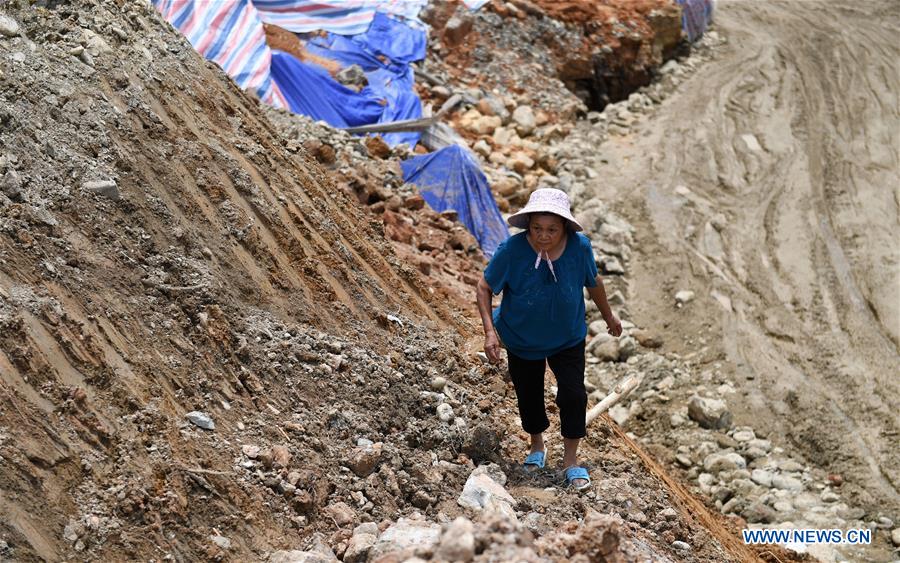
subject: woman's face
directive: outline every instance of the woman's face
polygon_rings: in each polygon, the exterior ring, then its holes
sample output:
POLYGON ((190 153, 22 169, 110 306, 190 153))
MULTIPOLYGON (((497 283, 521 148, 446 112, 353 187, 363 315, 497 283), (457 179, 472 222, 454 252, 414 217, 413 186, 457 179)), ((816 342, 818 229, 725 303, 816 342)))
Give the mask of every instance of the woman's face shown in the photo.
POLYGON ((532 242, 542 250, 549 250, 556 247, 562 239, 565 233, 565 229, 563 219, 557 215, 549 214, 535 214, 530 217, 529 226, 529 234, 532 242))

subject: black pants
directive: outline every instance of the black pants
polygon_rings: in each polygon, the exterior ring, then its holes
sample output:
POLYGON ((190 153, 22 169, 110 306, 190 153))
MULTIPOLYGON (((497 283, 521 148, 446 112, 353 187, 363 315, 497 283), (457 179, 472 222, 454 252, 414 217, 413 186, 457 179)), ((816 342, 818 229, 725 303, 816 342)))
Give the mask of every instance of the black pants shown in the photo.
POLYGON ((586 437, 586 424, 585 420, 587 401, 587 395, 584 384, 585 360, 585 341, 545 359, 527 360, 519 357, 507 350, 510 376, 515 387, 522 426, 525 431, 530 434, 543 433, 549 426, 544 400, 544 375, 547 362, 557 381, 558 393, 555 401, 559 408, 561 425, 561 433, 564 438, 576 439, 586 437))

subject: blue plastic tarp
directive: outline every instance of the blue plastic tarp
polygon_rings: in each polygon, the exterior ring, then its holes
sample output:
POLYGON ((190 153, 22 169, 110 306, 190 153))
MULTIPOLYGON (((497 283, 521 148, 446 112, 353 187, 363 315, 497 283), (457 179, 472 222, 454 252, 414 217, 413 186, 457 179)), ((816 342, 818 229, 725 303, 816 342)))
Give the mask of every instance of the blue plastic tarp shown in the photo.
POLYGON ((499 244, 508 237, 508 229, 495 201, 486 178, 475 159, 468 149, 456 145, 452 145, 434 153, 410 158, 401 163, 404 181, 417 187, 424 200, 436 211, 455 210, 459 219, 475 237, 486 256, 491 257, 499 244))
POLYGON ((714 11, 713 0, 676 0, 677 4, 681 5, 683 10, 682 25, 688 37, 691 42, 695 41, 701 37, 712 20, 714 11))
MULTIPOLYGON (((340 84, 323 68, 317 65, 305 63, 290 54, 272 50, 271 73, 292 112, 306 115, 316 120, 322 120, 337 128, 343 128, 408 119, 415 119, 422 116, 421 103, 411 86, 412 77, 398 77, 392 73, 380 69, 368 75, 370 84, 358 92, 340 84)), ((418 141, 419 133, 386 133, 384 141, 393 146, 404 142, 413 147, 418 141)))
MULTIPOLYGON (((375 16, 366 33, 348 36, 329 33, 309 40, 306 46, 307 51, 314 55, 336 61, 343 69, 356 64, 365 72, 369 85, 359 93, 382 101, 386 104, 385 111, 380 118, 369 123, 383 123, 422 117, 421 102, 414 90, 414 72, 409 63, 424 58, 426 51, 426 35, 423 29, 413 27, 379 12, 375 16)), ((413 147, 421 136, 416 131, 384 134, 385 140, 391 147, 404 142, 413 147)))

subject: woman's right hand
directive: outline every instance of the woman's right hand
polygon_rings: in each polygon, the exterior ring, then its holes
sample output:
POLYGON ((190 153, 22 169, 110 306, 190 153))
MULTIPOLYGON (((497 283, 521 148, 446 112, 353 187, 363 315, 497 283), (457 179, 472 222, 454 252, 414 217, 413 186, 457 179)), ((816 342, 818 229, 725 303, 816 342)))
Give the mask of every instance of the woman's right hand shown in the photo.
POLYGON ((499 363, 501 359, 500 350, 500 344, 499 339, 494 331, 490 331, 485 338, 484 350, 489 361, 493 364, 499 363))

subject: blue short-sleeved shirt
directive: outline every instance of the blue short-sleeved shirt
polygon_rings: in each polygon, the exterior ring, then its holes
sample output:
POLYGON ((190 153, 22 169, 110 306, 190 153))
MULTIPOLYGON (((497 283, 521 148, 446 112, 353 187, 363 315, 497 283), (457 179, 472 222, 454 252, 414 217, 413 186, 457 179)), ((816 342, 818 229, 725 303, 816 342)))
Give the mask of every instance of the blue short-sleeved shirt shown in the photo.
POLYGON ((527 232, 521 232, 509 238, 497 248, 484 273, 485 280, 495 294, 503 294, 500 306, 493 311, 494 325, 505 347, 519 357, 526 359, 542 359, 576 345, 585 338, 587 333, 583 288, 596 286, 597 269, 589 239, 580 233, 569 234, 563 254, 553 264, 557 282, 544 259, 535 270, 537 255, 526 238, 527 232))

